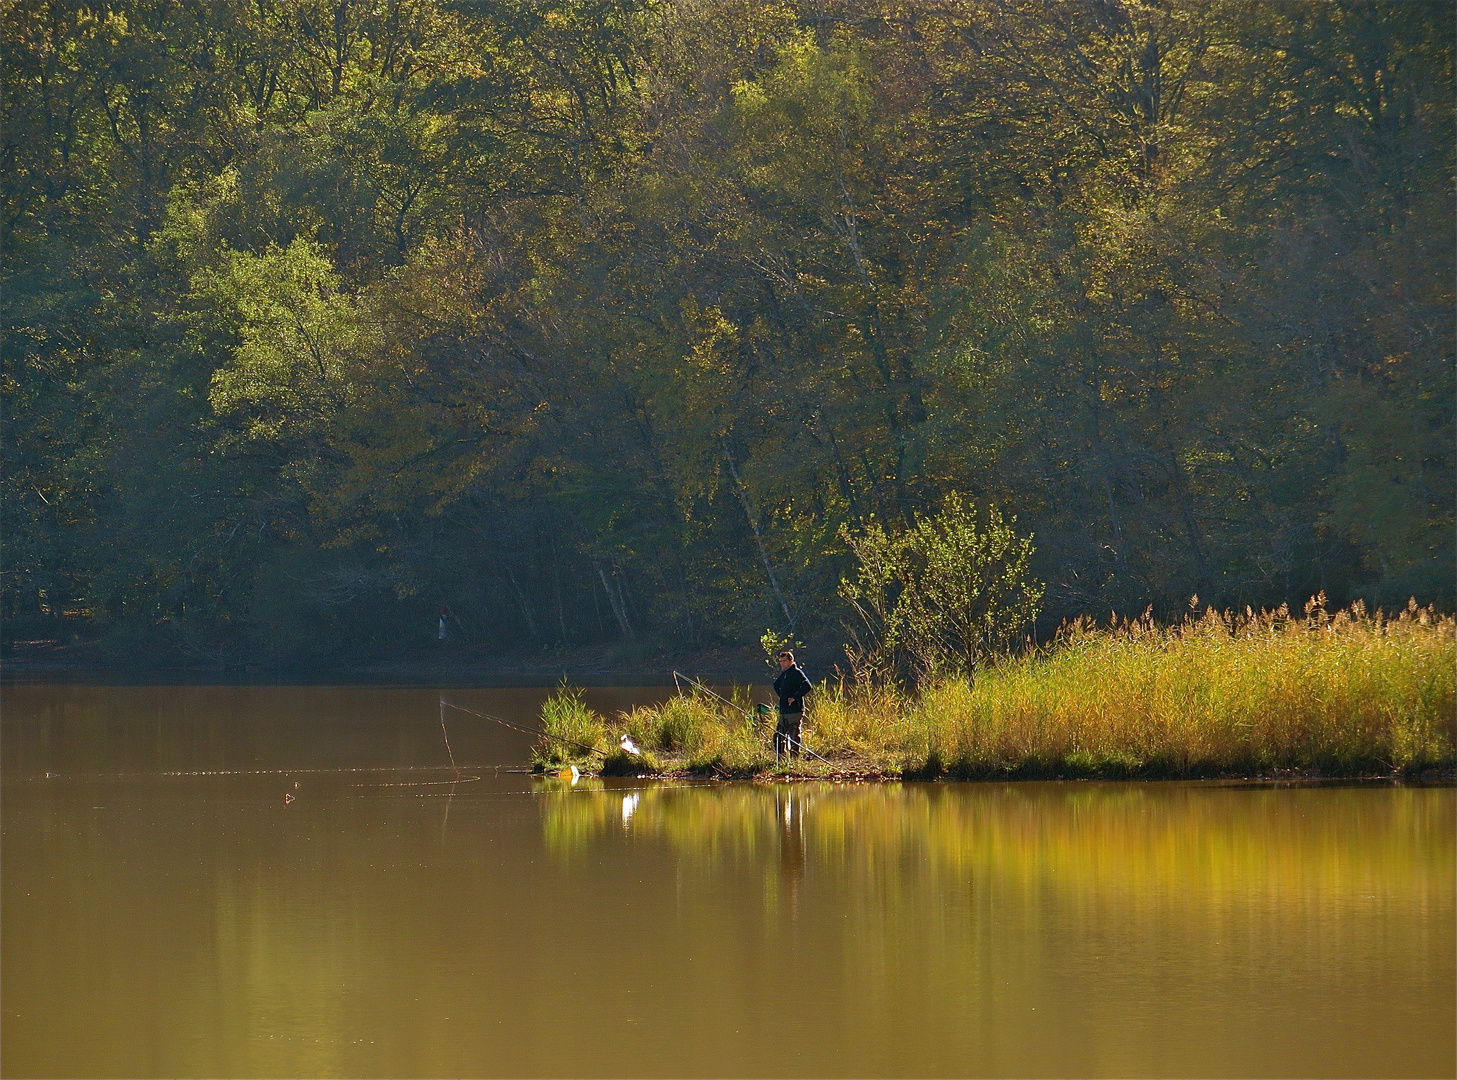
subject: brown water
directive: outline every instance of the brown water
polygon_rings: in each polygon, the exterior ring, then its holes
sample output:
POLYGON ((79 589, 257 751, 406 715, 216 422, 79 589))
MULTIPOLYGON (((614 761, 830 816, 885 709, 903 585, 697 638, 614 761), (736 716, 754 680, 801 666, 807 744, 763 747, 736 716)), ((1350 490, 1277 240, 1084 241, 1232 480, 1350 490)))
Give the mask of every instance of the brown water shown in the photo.
MULTIPOLYGON (((528 738, 461 714, 447 717, 455 758, 475 780, 450 785, 436 690, 343 687, 18 687, 3 688, 0 877, 0 1068, 6 1076, 928 1075, 1451 1076, 1457 1067, 1454 790, 1448 789, 1280 789, 1200 784, 673 785, 631 781, 543 782, 482 767, 523 761, 528 738)), ((449 691, 459 704, 529 722, 543 690, 449 691)), ((653 699, 661 690, 592 691, 601 709, 653 699)))

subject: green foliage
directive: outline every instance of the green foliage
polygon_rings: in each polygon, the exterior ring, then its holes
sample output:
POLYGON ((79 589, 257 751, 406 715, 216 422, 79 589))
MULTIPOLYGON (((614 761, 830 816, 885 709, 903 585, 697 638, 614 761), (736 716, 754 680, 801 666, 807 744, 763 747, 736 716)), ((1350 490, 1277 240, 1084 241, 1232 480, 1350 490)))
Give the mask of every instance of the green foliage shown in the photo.
POLYGON ((639 708, 618 717, 611 725, 613 732, 628 734, 643 752, 642 761, 654 770, 672 765, 695 773, 728 776, 754 776, 772 760, 768 727, 745 717, 740 709, 750 704, 748 697, 735 691, 736 708, 706 694, 698 692, 673 697, 661 705, 639 708))
POLYGON ((947 495, 942 510, 934 516, 917 517, 913 528, 891 533, 874 520, 858 533, 842 526, 841 536, 857 559, 856 576, 842 580, 840 592, 858 614, 866 637, 850 650, 856 677, 871 680, 900 675, 921 681, 969 668, 1026 634, 1037 614, 1044 587, 1027 574, 1033 549, 1031 536, 1018 536, 1013 528, 1016 519, 1005 520, 995 507, 987 507, 981 526, 974 511, 954 492, 947 495))
MULTIPOLYGON (((954 491, 1003 508, 1039 540, 1026 571, 1046 581, 1047 613, 1175 611, 1192 591, 1220 605, 1276 606, 1324 590, 1342 603, 1453 602, 1454 525, 1453 66, 1445 8, 1436 4, 1062 3, 862 4, 846 19, 798 1, 719 5, 612 2, 193 4, 130 0, 107 8, 14 2, 0 12, 3 435, 0 508, 6 527, 0 613, 8 640, 114 636, 116 651, 238 662, 385 651, 428 642, 439 602, 459 615, 459 640, 491 650, 617 642, 644 653, 752 640, 770 622, 819 643, 845 619, 836 588, 855 556, 839 535, 906 530, 954 491)), ((931 593, 896 624, 919 643, 895 665, 928 673, 993 648, 1004 633, 931 593)))
POLYGON ((765 662, 773 674, 777 675, 780 670, 778 660, 779 655, 786 650, 791 651, 803 647, 803 642, 797 640, 792 633, 781 633, 768 627, 759 638, 759 643, 765 655, 765 662))
POLYGON ((212 325, 231 328, 238 341, 229 360, 213 374, 209 399, 216 413, 246 412, 248 438, 274 441, 323 424, 348 404, 351 370, 365 363, 379 336, 367 310, 340 290, 339 276, 317 245, 298 237, 285 248, 270 247, 259 254, 230 253, 222 271, 203 270, 194 281, 195 293, 212 325))

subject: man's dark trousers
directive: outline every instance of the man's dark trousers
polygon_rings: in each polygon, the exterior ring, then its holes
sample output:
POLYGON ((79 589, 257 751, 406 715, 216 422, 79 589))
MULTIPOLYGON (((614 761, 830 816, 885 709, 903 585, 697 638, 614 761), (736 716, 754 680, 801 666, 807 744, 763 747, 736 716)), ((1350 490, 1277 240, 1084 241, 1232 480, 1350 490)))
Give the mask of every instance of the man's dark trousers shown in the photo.
POLYGON ((799 755, 802 711, 780 711, 778 723, 774 738, 774 747, 776 758, 783 752, 799 755))

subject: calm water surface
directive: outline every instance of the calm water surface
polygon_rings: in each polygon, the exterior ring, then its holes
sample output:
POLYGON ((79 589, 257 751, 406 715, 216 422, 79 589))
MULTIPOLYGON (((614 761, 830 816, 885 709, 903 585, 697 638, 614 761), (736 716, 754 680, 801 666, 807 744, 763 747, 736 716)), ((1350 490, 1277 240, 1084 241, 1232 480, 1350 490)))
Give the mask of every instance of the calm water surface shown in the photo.
MULTIPOLYGON (((546 782, 490 768, 523 761, 528 738, 458 713, 446 717, 456 761, 473 780, 451 785, 435 689, 336 687, 13 687, 1 690, 0 1067, 5 1076, 856 1075, 1451 1076, 1457 1066, 1455 794, 1451 789, 1273 789, 1205 784, 675 785, 631 781, 546 782)), ((454 702, 530 722, 544 690, 452 690, 454 702)), ((604 710, 652 700, 665 690, 592 690, 604 710)))

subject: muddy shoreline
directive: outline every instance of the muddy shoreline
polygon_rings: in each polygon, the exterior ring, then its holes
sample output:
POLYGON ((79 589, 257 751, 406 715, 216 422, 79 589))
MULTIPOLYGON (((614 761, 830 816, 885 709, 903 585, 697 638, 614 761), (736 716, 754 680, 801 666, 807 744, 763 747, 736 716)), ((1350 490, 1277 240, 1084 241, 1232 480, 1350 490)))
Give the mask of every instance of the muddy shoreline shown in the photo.
POLYGON ((1081 782, 1198 782, 1217 786, 1246 787, 1397 786, 1412 787, 1457 787, 1457 769, 1426 769, 1406 774, 1398 772, 1388 773, 1323 774, 1315 771, 1279 770, 1253 774, 1235 772, 1212 774, 1175 775, 1171 774, 1071 775, 1059 771, 1015 770, 999 774, 965 775, 946 773, 930 776, 911 770, 842 767, 834 766, 819 771, 796 769, 749 772, 708 772, 669 767, 654 771, 626 772, 578 769, 576 782, 570 770, 530 768, 528 773, 536 778, 574 783, 582 780, 609 780, 690 781, 704 783, 788 783, 811 782, 852 783, 914 783, 937 782, 962 783, 1081 782))

